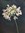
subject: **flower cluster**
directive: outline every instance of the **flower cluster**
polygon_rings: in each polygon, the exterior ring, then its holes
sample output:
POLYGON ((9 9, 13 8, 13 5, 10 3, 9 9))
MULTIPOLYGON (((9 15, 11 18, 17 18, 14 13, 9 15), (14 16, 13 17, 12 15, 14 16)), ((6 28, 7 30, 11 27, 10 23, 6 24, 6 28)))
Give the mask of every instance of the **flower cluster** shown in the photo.
POLYGON ((2 14, 4 18, 10 20, 12 19, 10 19, 11 17, 11 16, 15 15, 15 14, 17 15, 15 16, 14 16, 14 20, 18 19, 19 18, 15 17, 18 16, 22 15, 22 11, 21 11, 19 6, 17 9, 17 6, 13 4, 12 6, 7 5, 7 8, 5 9, 3 9, 3 13, 2 14))

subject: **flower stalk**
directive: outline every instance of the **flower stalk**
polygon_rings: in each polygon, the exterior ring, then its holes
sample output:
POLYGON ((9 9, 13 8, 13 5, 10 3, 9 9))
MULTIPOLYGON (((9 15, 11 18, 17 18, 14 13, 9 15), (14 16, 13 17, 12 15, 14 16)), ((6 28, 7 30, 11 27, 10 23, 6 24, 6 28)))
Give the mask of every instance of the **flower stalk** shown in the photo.
POLYGON ((16 21, 15 19, 16 29, 17 31, 15 32, 19 33, 18 26, 16 21))

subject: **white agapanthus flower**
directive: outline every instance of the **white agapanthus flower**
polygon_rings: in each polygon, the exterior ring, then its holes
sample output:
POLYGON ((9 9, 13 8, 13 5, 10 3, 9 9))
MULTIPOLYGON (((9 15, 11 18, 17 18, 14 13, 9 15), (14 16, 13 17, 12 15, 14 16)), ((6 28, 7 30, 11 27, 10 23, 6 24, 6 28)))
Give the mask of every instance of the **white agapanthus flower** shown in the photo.
POLYGON ((13 14, 15 14, 17 15, 15 16, 14 17, 13 19, 15 20, 19 18, 17 17, 16 16, 18 16, 22 15, 22 13, 19 6, 17 9, 17 6, 13 4, 12 6, 6 5, 9 6, 5 9, 3 9, 3 13, 2 14, 5 19, 12 20, 10 19, 13 14))

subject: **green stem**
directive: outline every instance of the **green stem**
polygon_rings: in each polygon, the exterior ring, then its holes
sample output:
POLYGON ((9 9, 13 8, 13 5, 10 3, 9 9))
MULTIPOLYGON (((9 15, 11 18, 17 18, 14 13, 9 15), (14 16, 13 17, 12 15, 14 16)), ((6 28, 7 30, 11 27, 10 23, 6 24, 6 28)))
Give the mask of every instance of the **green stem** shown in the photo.
POLYGON ((19 33, 18 28, 18 26, 16 20, 15 21, 17 33, 19 33))

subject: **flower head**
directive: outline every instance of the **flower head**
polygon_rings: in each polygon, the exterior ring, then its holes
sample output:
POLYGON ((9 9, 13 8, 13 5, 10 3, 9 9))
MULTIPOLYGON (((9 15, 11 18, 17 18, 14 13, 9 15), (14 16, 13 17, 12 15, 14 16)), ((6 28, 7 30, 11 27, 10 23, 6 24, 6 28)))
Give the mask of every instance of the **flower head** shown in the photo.
POLYGON ((17 15, 15 16, 14 17, 13 19, 15 20, 19 18, 17 17, 16 16, 18 16, 22 15, 22 13, 19 6, 17 9, 17 6, 13 4, 12 6, 6 5, 9 6, 5 9, 3 9, 3 13, 2 14, 5 19, 12 20, 9 18, 12 18, 10 17, 14 15, 12 14, 16 14, 17 15))

